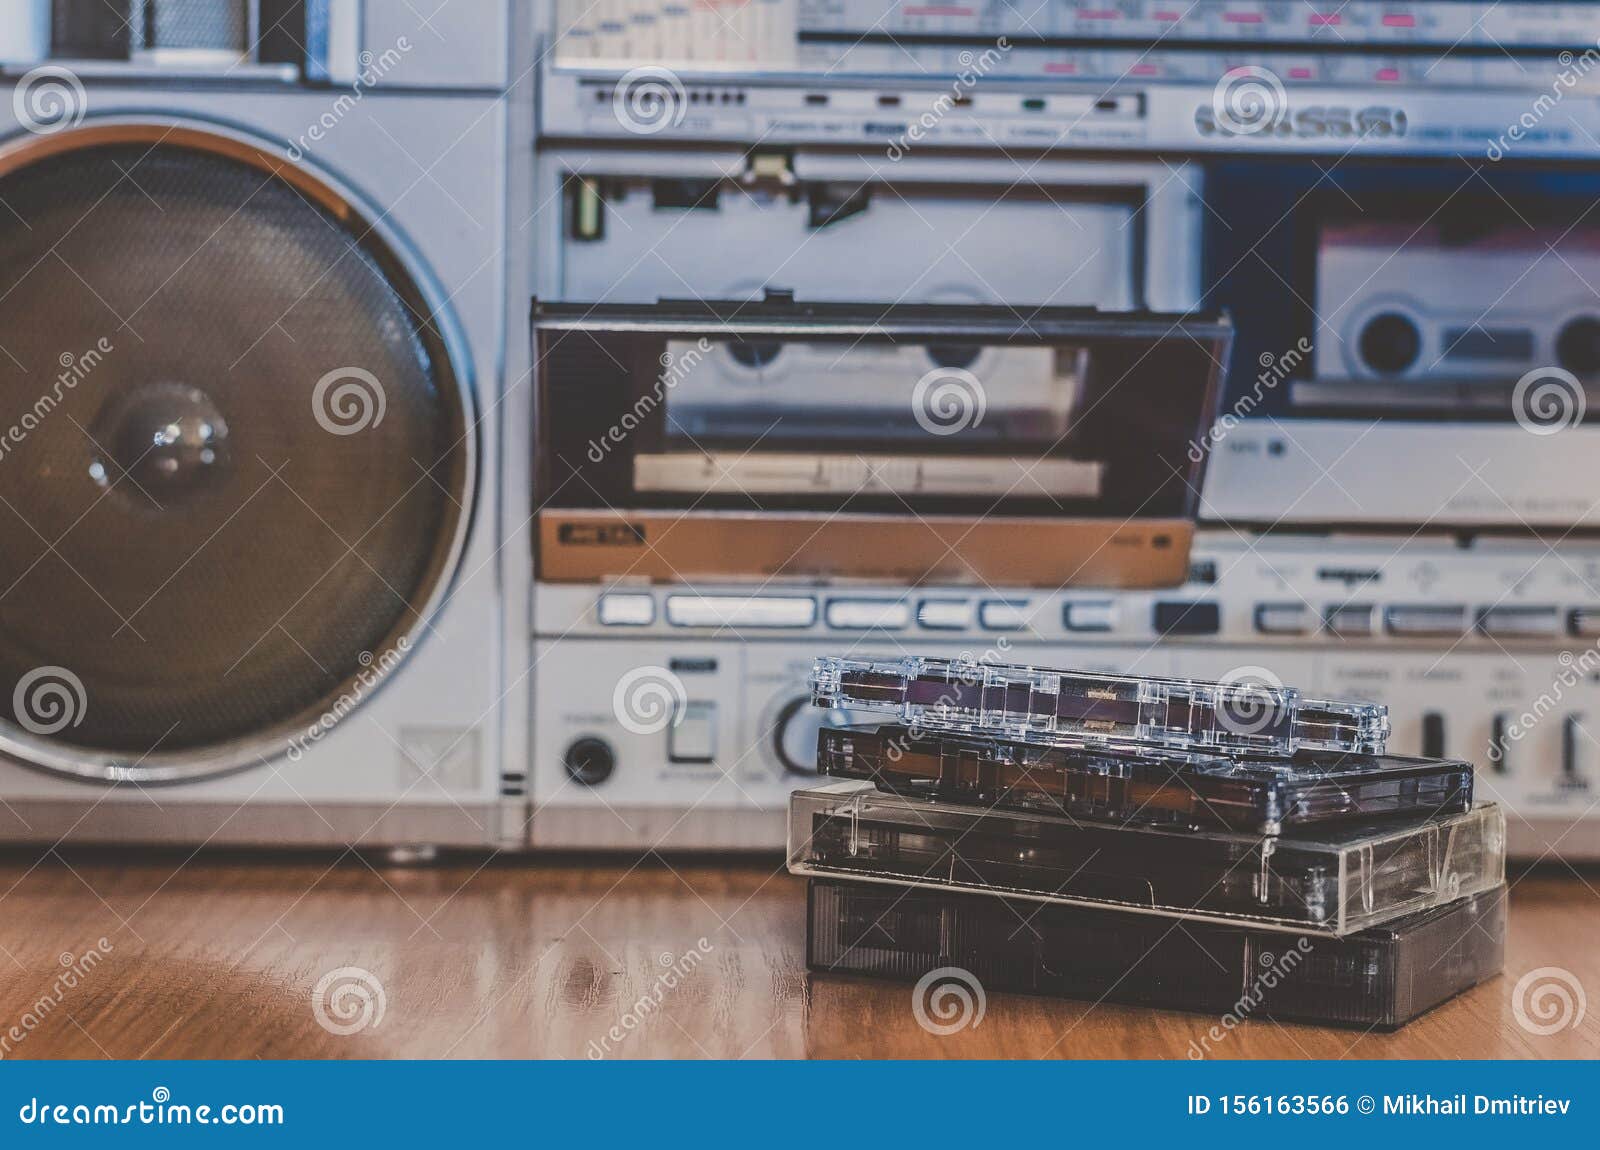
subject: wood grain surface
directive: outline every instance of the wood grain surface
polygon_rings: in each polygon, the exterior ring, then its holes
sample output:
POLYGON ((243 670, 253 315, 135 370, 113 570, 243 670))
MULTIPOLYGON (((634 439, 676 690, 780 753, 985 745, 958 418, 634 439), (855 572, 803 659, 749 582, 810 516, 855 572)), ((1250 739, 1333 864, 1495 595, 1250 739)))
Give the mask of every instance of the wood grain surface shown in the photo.
MULTIPOLYGON (((1217 1018, 1200 1015, 994 993, 980 1025, 942 1038, 917 1025, 906 984, 810 973, 804 967, 804 888, 774 861, 465 859, 417 868, 396 868, 353 854, 272 859, 156 854, 65 856, 0 855, 0 1055, 10 1058, 568 1057, 865 1058, 1181 1058, 1217 1018), (660 1003, 634 1018, 628 1008, 643 995, 660 1003), (324 1021, 314 1008, 314 989, 326 979, 324 1021)), ((1249 1020, 1213 1046, 1212 1056, 1228 1058, 1385 1058, 1600 1057, 1600 999, 1575 1024, 1541 1035, 1518 1022, 1512 993, 1520 977, 1541 967, 1559 967, 1590 993, 1600 989, 1600 876, 1554 867, 1522 877, 1513 886, 1507 971, 1392 1035, 1249 1020)))

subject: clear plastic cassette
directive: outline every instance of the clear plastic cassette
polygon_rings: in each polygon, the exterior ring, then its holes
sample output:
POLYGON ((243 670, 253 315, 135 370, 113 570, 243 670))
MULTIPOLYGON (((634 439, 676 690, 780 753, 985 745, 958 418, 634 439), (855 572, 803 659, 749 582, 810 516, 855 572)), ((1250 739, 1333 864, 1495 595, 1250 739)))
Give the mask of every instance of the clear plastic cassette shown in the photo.
POLYGON ((1384 705, 1307 699, 1295 688, 1259 682, 1216 682, 1048 669, 974 661, 909 656, 891 661, 827 657, 818 658, 810 680, 816 705, 885 712, 922 731, 1003 736, 1023 741, 1121 744, 1254 755, 1287 756, 1305 750, 1382 755, 1390 728, 1384 705))
POLYGON ((1250 758, 1166 751, 1044 745, 983 736, 948 736, 894 724, 821 728, 817 751, 818 772, 831 777, 870 780, 886 791, 1117 822, 1192 827, 1210 826, 1268 834, 1313 823, 1401 815, 1421 817, 1470 809, 1473 798, 1473 767, 1466 761, 1303 751, 1289 758, 1250 758))
POLYGON ((1392 1029, 1498 973, 1504 964, 1506 893, 1504 885, 1340 939, 1198 923, 1184 924, 1112 911, 1018 903, 1001 898, 903 886, 812 880, 808 885, 807 959, 810 970, 912 980, 954 978, 992 992, 1031 993, 1219 1014, 1392 1029))
POLYGON ((1290 830, 1277 836, 1080 822, 1066 817, 950 803, 883 792, 869 782, 843 782, 792 794, 788 858, 792 873, 997 893, 1056 903, 1109 906, 1153 914, 1301 932, 1346 935, 1492 888, 1504 880, 1505 821, 1498 805, 1482 803, 1469 811, 1396 824, 1393 819, 1290 830))

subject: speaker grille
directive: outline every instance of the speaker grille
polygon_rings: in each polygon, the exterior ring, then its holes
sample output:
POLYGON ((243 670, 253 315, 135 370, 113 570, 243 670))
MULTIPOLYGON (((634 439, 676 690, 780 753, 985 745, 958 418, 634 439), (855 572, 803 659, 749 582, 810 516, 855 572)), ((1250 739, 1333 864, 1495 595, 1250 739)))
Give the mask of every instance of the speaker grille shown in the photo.
POLYGON ((291 166, 221 135, 84 129, 52 140, 44 155, 0 158, 0 416, 0 719, 10 741, 46 749, 42 762, 89 750, 137 764, 233 765, 282 752, 284 739, 340 700, 356 701, 391 667, 447 579, 458 553, 474 469, 472 414, 442 338, 402 263, 340 197, 291 166))

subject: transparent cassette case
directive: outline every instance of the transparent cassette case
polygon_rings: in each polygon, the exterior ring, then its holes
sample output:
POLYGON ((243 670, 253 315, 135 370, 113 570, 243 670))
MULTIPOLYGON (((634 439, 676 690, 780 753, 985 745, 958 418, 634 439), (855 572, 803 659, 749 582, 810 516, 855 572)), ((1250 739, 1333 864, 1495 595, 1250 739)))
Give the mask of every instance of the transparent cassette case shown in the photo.
POLYGON ((1031 993, 1220 1014, 1392 1029, 1498 973, 1503 967, 1507 891, 1501 886, 1340 939, 1198 923, 1184 924, 1145 916, 901 886, 814 880, 808 883, 807 962, 812 971, 917 980, 940 970, 991 992, 1031 993))
POLYGON ((1181 752, 1047 745, 980 736, 942 736, 895 724, 820 729, 817 759, 818 772, 831 777, 870 780, 886 791, 1117 822, 1193 827, 1210 826, 1268 834, 1313 823, 1401 815, 1421 817, 1470 809, 1473 798, 1473 767, 1465 761, 1304 751, 1287 759, 1235 757, 1181 752))
POLYGON ((923 730, 1001 736, 1034 742, 1091 742, 1285 757, 1303 750, 1382 754, 1389 731, 1387 709, 1381 705, 1306 699, 1293 687, 1127 676, 910 656, 892 661, 821 657, 814 666, 811 683, 815 704, 884 712, 923 730))
POLYGON ((1290 831, 1278 836, 1096 824, 1058 816, 962 805, 883 792, 869 782, 843 782, 791 795, 788 858, 792 873, 1004 894, 1047 902, 1088 905, 1270 929, 1343 936, 1492 888, 1504 879, 1505 826, 1502 811, 1493 804, 1414 822, 1364 822, 1290 831))

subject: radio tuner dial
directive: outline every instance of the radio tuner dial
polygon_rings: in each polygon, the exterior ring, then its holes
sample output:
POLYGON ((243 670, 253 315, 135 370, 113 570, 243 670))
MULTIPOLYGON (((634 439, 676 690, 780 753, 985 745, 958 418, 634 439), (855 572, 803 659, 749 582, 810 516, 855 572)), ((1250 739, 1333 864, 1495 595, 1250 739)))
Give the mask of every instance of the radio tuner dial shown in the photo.
POLYGON ((1402 373, 1415 363, 1421 351, 1421 335, 1415 323, 1404 314, 1390 311, 1377 314, 1364 323, 1358 338, 1358 350, 1362 362, 1380 375, 1397 375, 1402 373))
POLYGON ((1600 374, 1600 317, 1587 316, 1573 319, 1564 325, 1557 334, 1555 347, 1557 359, 1562 367, 1580 377, 1585 377, 1600 374))
POLYGON ((819 732, 824 727, 837 727, 868 721, 866 714, 839 708, 825 708, 814 706, 809 695, 801 695, 792 699, 783 706, 774 725, 773 748, 776 757, 786 772, 808 776, 817 774, 816 751, 819 732))
POLYGON ((586 786, 595 786, 607 780, 614 771, 616 764, 615 752, 609 743, 597 736, 583 736, 573 741, 564 752, 563 761, 567 773, 574 781, 586 786))

